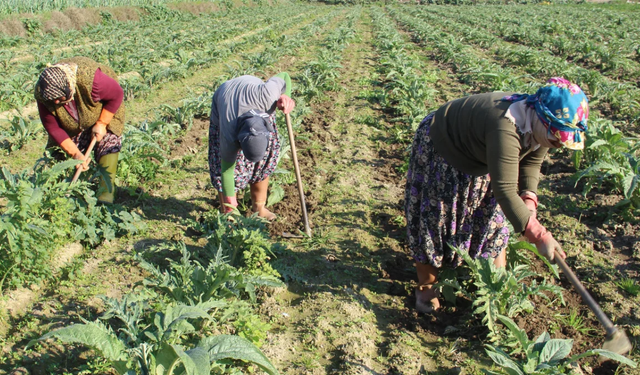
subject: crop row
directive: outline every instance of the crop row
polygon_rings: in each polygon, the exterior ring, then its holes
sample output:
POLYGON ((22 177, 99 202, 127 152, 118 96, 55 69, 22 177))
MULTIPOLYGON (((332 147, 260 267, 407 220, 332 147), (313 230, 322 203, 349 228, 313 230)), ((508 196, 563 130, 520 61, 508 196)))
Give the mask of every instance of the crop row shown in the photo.
POLYGON ((601 110, 631 122, 637 122, 640 118, 640 89, 631 84, 613 81, 603 76, 600 72, 579 67, 569 63, 544 51, 508 44, 486 31, 479 31, 455 20, 444 22, 441 18, 422 10, 413 11, 414 15, 407 14, 406 9, 398 8, 390 11, 396 19, 411 32, 415 41, 434 52, 434 57, 439 61, 452 65, 461 80, 481 85, 484 89, 510 91, 528 92, 536 85, 536 81, 544 80, 552 76, 562 76, 582 86, 591 97, 593 106, 599 106, 601 110), (519 54, 515 53, 519 49, 526 49, 528 60, 524 63, 519 54), (492 56, 500 57, 500 62, 490 60, 492 56), (485 54, 474 46, 487 48, 485 54))
POLYGON ((551 15, 561 11, 564 13, 565 8, 549 7, 521 7, 513 10, 520 22, 513 23, 513 14, 509 13, 507 7, 490 14, 481 14, 470 8, 457 9, 454 13, 449 7, 434 7, 430 11, 447 19, 453 19, 479 30, 484 30, 507 41, 538 49, 550 51, 558 57, 589 68, 596 68, 606 75, 617 79, 636 80, 640 79, 640 46, 637 42, 640 37, 640 21, 620 14, 602 17, 600 9, 591 11, 575 12, 565 15, 573 18, 575 22, 560 26, 558 22, 547 21, 551 15))
POLYGON ((190 16, 176 12, 175 30, 166 39, 166 34, 157 32, 161 28, 167 29, 167 20, 146 19, 140 24, 120 24, 113 26, 105 26, 100 31, 93 34, 90 40, 103 40, 105 43, 88 43, 80 47, 57 52, 44 45, 36 51, 30 51, 36 59, 15 64, 5 60, 4 64, 12 71, 0 80, 0 109, 20 108, 32 101, 32 88, 39 73, 46 64, 67 57, 82 55, 106 64, 125 77, 122 83, 128 97, 141 96, 159 82, 176 78, 182 78, 193 73, 196 69, 208 66, 223 59, 233 52, 237 52, 249 48, 264 35, 278 35, 288 27, 290 20, 282 20, 282 15, 295 19, 303 17, 305 8, 287 7, 287 9, 270 8, 265 10, 258 18, 259 22, 248 22, 257 18, 253 12, 245 12, 232 22, 222 19, 209 23, 207 15, 194 19, 190 16), (233 40, 247 31, 246 25, 254 25, 254 34, 237 41, 233 40), (228 43, 221 42, 230 39, 228 43))
MULTIPOLYGON (((46 1, 32 0, 0 0, 0 15, 5 15, 23 13, 35 13, 54 10, 63 10, 70 7, 81 8, 98 7, 131 6, 156 5, 169 3, 169 0, 50 0, 46 1)), ((221 2, 218 0, 206 0, 204 1, 221 2)))

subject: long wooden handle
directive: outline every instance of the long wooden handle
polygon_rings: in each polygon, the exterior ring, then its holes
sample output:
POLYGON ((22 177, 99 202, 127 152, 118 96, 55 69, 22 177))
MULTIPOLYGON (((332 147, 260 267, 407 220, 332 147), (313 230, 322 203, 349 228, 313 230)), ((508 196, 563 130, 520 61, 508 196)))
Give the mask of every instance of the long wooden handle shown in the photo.
MULTIPOLYGON (((91 142, 84 155, 86 161, 87 158, 91 153, 97 141, 96 137, 94 136, 91 141, 91 142)), ((75 183, 79 177, 82 171, 82 167, 78 167, 72 179, 71 184, 75 183)))
POLYGON ((306 207, 304 194, 301 175, 299 166, 297 158, 297 153, 295 145, 294 136, 290 116, 289 114, 285 114, 286 122, 287 125, 290 144, 298 188, 302 210, 303 218, 305 227, 305 231, 308 236, 311 237, 311 229, 309 225, 308 216, 306 207))
POLYGON ((617 329, 611 321, 602 310, 596 301, 591 296, 583 285, 561 257, 559 253, 556 250, 554 259, 570 282, 581 296, 586 305, 590 308, 600 322, 605 328, 607 335, 613 334, 617 329))

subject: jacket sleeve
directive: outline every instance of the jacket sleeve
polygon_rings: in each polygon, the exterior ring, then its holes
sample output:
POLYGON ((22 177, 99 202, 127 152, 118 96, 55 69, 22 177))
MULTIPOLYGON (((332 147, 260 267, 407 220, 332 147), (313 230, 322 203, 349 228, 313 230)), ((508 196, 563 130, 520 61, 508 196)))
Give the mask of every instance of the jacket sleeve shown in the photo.
POLYGON ((122 88, 117 81, 104 73, 99 69, 97 69, 94 78, 91 95, 94 102, 103 102, 103 108, 112 113, 116 113, 123 101, 124 93, 122 88))
POLYGON ((526 191, 531 191, 537 194, 537 189, 539 181, 541 165, 548 151, 548 148, 541 147, 536 150, 526 155, 519 163, 519 192, 526 191))
POLYGON ((497 130, 487 134, 486 142, 487 150, 487 163, 494 196, 504 213, 506 217, 511 223, 516 233, 523 232, 530 218, 530 212, 518 194, 518 185, 520 144, 518 136, 513 132, 509 132, 502 130, 497 130))
POLYGON ((46 108, 44 104, 37 102, 38 109, 40 118, 43 125, 45 129, 51 138, 59 145, 65 140, 70 138, 68 134, 63 130, 59 123, 57 118, 46 108))

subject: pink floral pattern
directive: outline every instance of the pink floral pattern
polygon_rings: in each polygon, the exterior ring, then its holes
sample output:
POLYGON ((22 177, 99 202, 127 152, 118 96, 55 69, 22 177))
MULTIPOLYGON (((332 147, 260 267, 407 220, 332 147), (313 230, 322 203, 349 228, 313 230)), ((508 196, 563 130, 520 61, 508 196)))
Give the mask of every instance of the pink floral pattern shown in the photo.
MULTIPOLYGON (((245 158, 241 150, 239 150, 236 159, 236 164, 234 173, 235 179, 235 190, 238 191, 247 187, 247 185, 261 181, 271 175, 275 170, 278 161, 281 146, 275 121, 275 112, 269 118, 274 129, 274 134, 270 137, 270 141, 264 158, 260 161, 256 163, 252 163, 245 158)), ((222 192, 221 173, 220 142, 220 135, 219 128, 211 124, 209 131, 209 163, 210 177, 213 185, 217 191, 222 192)))

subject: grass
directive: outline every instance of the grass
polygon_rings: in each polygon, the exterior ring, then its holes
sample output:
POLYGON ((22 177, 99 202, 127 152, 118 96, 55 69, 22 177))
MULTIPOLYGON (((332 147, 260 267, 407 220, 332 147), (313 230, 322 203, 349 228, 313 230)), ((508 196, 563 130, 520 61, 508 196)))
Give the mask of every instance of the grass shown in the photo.
POLYGON ((630 295, 635 297, 639 295, 640 293, 640 284, 638 284, 636 280, 631 278, 624 278, 614 283, 620 288, 630 295))

